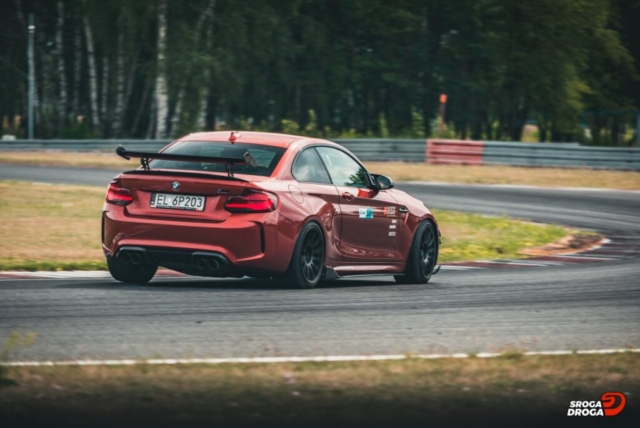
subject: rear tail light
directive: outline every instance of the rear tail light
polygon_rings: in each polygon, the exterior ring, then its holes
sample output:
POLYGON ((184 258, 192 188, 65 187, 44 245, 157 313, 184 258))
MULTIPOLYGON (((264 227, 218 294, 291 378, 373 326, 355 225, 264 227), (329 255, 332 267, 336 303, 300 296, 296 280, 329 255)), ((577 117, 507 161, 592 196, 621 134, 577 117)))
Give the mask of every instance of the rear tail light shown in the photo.
POLYGON ((132 203, 133 199, 132 195, 129 189, 121 187, 116 181, 110 183, 107 193, 106 200, 109 203, 125 206, 132 203))
POLYGON ((225 204, 225 209, 230 212, 237 213, 249 213, 270 212, 275 210, 277 203, 277 198, 274 194, 258 191, 245 190, 244 194, 237 196, 229 196, 225 204))

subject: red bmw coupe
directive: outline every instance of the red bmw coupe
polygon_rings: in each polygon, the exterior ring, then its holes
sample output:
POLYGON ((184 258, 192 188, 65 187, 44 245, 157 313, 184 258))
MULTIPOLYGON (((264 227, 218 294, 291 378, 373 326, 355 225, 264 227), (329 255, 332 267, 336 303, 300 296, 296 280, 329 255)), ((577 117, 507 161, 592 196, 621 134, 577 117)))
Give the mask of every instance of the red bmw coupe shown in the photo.
POLYGON ((389 177, 370 173, 354 155, 340 145, 320 139, 278 134, 251 132, 208 132, 191 134, 168 145, 158 153, 129 151, 119 146, 116 154, 127 159, 139 158, 142 166, 119 175, 109 184, 102 216, 102 243, 110 272, 115 279, 127 283, 145 283, 151 280, 160 266, 191 275, 214 277, 243 277, 274 278, 292 286, 306 289, 315 287, 320 281, 355 275, 392 274, 399 283, 426 283, 436 271, 440 236, 436 219, 422 202, 397 189, 389 177))

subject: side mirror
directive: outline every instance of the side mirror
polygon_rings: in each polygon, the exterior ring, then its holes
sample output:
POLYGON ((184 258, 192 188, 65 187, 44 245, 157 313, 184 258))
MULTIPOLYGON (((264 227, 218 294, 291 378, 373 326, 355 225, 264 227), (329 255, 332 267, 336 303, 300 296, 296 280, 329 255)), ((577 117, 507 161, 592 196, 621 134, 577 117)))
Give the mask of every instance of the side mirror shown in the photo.
POLYGON ((376 182, 377 188, 379 190, 385 190, 394 188, 394 181, 390 178, 384 175, 375 174, 371 174, 376 182))

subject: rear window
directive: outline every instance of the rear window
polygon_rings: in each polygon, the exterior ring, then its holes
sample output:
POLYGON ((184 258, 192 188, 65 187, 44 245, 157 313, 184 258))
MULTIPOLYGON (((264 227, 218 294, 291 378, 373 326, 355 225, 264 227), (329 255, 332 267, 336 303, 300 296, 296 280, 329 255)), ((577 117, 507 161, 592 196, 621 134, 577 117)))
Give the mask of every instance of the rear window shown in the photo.
MULTIPOLYGON (((247 150, 258 164, 254 167, 247 165, 234 165, 233 170, 234 174, 242 174, 264 176, 270 176, 284 153, 284 148, 252 144, 220 142, 181 141, 166 149, 163 153, 198 156, 223 157, 241 157, 247 150)), ((164 160, 153 160, 150 164, 150 168, 161 169, 172 169, 206 171, 226 173, 225 163, 191 162, 164 160)))

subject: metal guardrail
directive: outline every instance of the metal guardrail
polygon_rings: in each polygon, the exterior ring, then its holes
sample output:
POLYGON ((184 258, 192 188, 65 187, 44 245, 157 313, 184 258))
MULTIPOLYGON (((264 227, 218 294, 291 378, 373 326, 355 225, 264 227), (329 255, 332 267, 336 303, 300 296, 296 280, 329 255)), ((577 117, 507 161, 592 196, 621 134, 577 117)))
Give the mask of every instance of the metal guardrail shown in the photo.
POLYGON ((575 143, 524 143, 518 142, 439 140, 427 140, 427 162, 436 164, 485 165, 489 164, 523 166, 546 167, 577 167, 599 169, 640 170, 640 148, 595 147, 589 146, 581 146, 575 143))
MULTIPOLYGON (((363 161, 392 161, 473 164, 491 164, 548 167, 581 167, 605 169, 640 170, 640 148, 621 148, 581 146, 577 143, 520 143, 516 142, 439 140, 405 139, 334 139, 335 142, 342 145, 351 151, 363 161), (429 141, 434 146, 428 151, 429 141), (468 161, 473 157, 473 162, 468 161)), ((97 140, 0 140, 0 151, 57 150, 80 151, 114 151, 120 144, 131 150, 159 150, 172 140, 97 140)))
POLYGON ((173 140, 153 140, 131 139, 109 140, 94 139, 62 140, 55 140, 36 139, 32 140, 0 140, 0 150, 28 151, 31 150, 50 150, 87 151, 114 151, 120 144, 131 150, 158 150, 170 143, 173 140))
POLYGON ((529 144, 487 141, 484 148, 483 159, 483 164, 495 164, 529 166, 575 167, 579 166, 597 169, 617 169, 640 170, 640 148, 625 148, 557 145, 553 144, 529 144))
MULTIPOLYGON (((396 140, 384 139, 334 139, 335 142, 342 145, 351 151, 363 161, 392 161, 425 162, 425 140, 400 139, 396 140)), ((77 151, 106 151, 115 150, 120 144, 131 150, 158 150, 171 142, 171 140, 88 140, 0 140, 0 150, 48 150, 46 149, 77 151)))
POLYGON ((393 161, 416 162, 425 162, 426 158, 425 147, 425 140, 399 139, 333 139, 333 141, 343 146, 352 152, 360 159, 364 161, 393 161))

